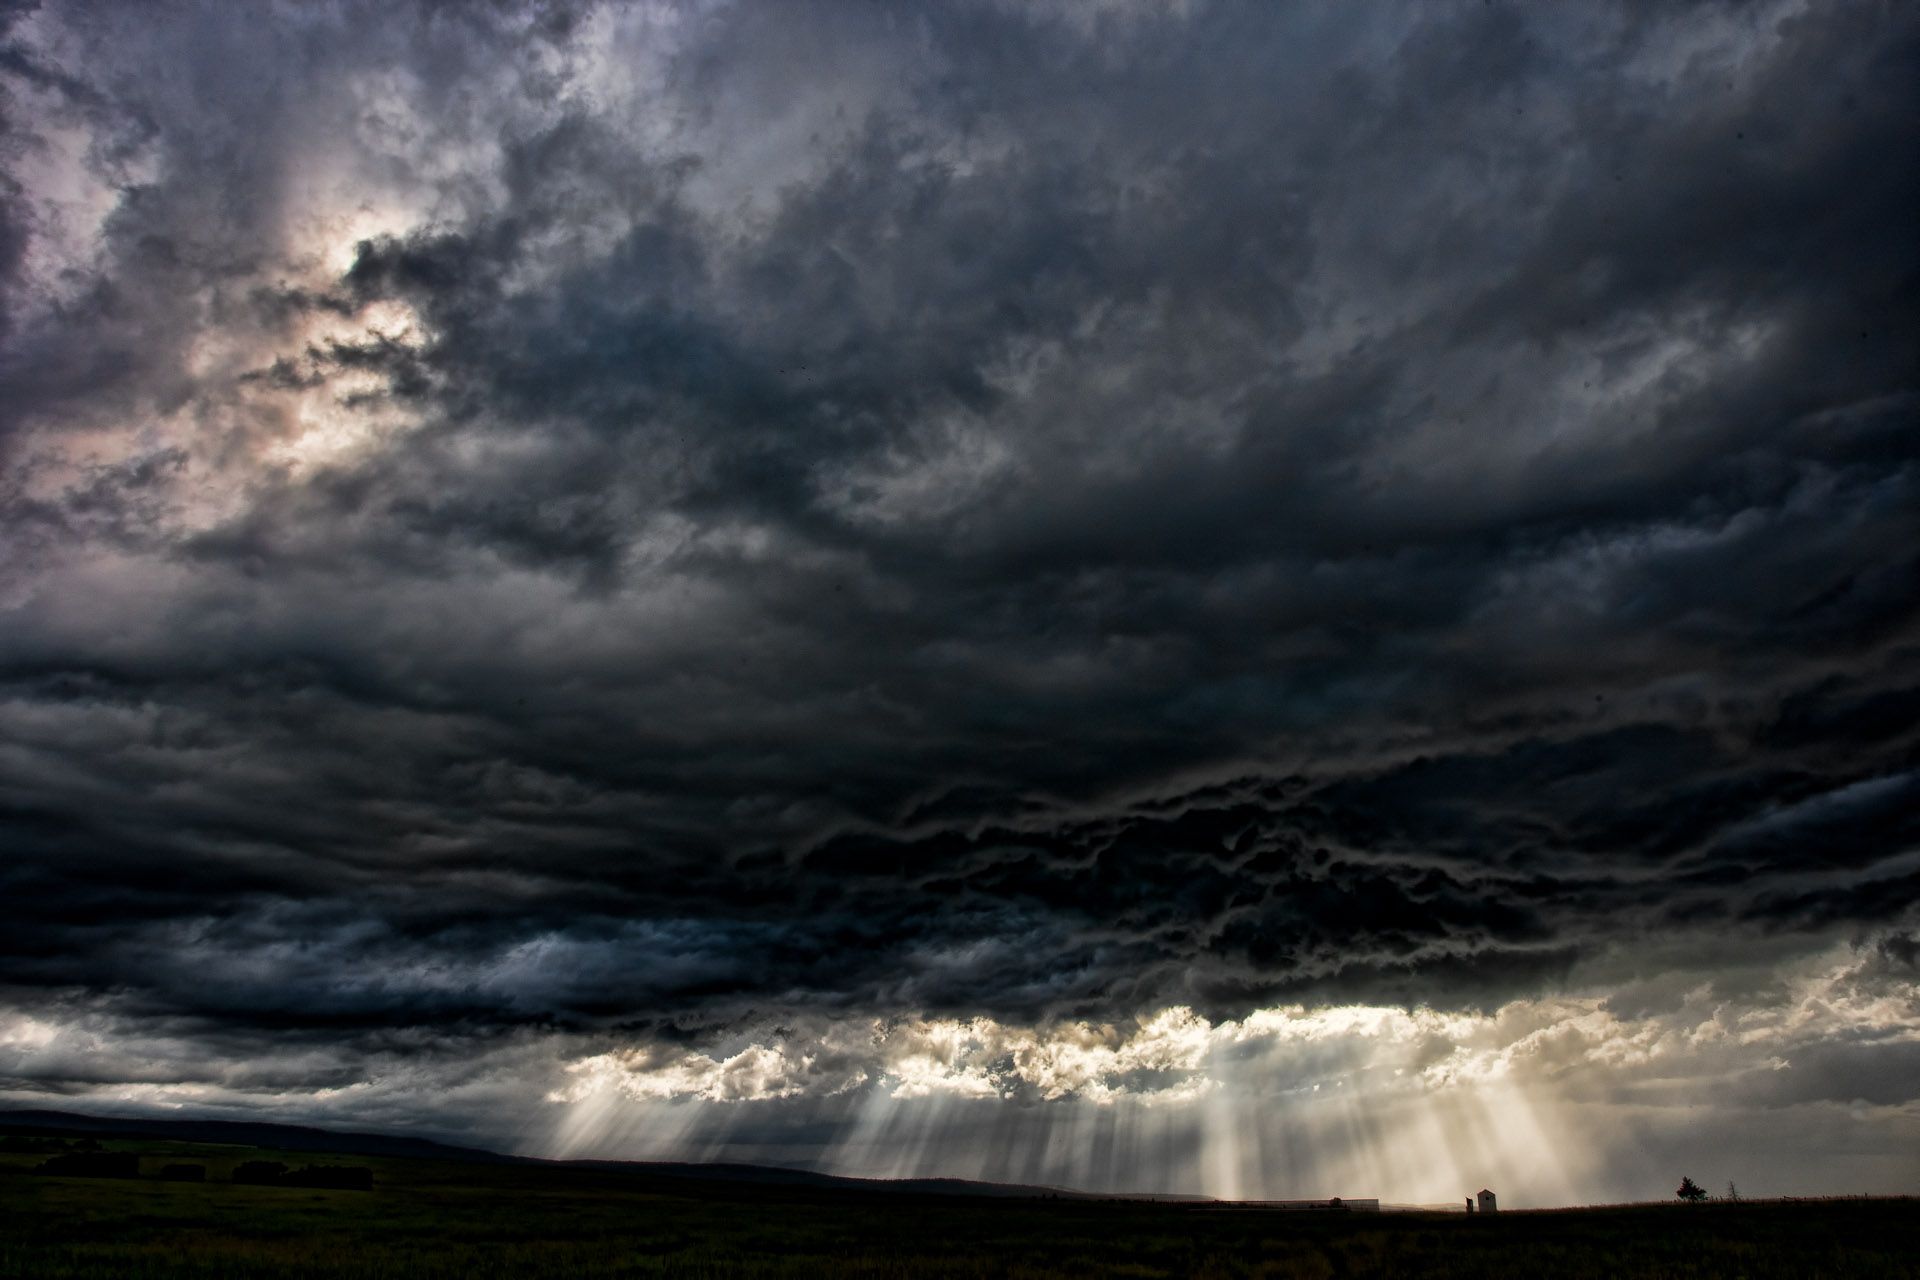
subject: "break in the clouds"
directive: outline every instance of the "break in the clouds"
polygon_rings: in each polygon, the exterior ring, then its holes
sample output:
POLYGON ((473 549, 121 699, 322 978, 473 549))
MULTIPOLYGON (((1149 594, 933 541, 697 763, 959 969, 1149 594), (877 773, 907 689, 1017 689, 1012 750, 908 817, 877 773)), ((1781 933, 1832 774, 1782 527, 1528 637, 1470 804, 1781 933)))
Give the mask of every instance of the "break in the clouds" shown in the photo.
POLYGON ((727 1154, 862 1172, 953 1173, 1253 1195, 1329 1192, 1448 1199, 1504 1174, 1518 1203, 1659 1191, 1682 1156, 1751 1190, 1908 1189, 1920 1178, 1920 313, 1920 23, 1904 4, 1053 4, 0 4, 0 1095, 13 1102, 169 1106, 422 1128, 553 1152, 727 1154))

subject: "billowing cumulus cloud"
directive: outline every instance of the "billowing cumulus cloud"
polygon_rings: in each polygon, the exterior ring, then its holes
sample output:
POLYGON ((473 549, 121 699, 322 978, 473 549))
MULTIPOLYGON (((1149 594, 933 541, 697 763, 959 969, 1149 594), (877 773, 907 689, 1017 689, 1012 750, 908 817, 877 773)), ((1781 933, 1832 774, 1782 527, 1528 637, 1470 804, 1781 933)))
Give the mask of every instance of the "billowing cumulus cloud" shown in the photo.
MULTIPOLYGON (((963 1140, 867 1117, 863 1151, 844 1136, 859 1107, 978 1107, 1022 1130, 1141 1107, 1199 1125, 1153 1159, 1221 1188, 1311 1191, 1308 1165, 1221 1164, 1222 1101, 1297 1075, 1334 1024, 1350 1058, 1435 1090, 1480 1088, 1489 1063, 1632 1116, 1863 1105, 1910 1127, 1920 727, 1920 341, 1915 314, 1920 25, 1898 4, 1272 6, 1268 4, 325 4, 250 16, 184 2, 0 7, 0 949, 0 1093, 298 1113, 614 1153, 581 1118, 632 1136, 631 1107, 680 1117, 664 1132, 789 1161, 938 1173, 963 1140), (1808 965, 1852 985, 1808 1012, 1808 965)), ((1618 1165, 1590 1164, 1549 1194, 1624 1187, 1618 1165)), ((1862 1167, 1837 1144, 1809 1179, 1862 1167)), ((1871 1163, 1888 1187, 1920 1168, 1871 1163)))

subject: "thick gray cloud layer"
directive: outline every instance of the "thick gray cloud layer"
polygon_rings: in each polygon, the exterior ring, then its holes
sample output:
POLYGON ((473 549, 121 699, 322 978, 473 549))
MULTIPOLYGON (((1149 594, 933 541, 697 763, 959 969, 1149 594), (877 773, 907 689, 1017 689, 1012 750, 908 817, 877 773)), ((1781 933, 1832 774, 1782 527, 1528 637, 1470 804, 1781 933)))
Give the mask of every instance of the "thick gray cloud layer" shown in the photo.
MULTIPOLYGON (((1918 206, 1920 24, 1897 3, 1525 5, 316 5, 273 15, 186 4, 15 6, 0 11, 0 530, 1 979, 14 1009, 141 1021, 234 1063, 304 1040, 361 1046, 313 1075, 326 1088, 384 1054, 547 1034, 705 1040, 794 1017, 1126 1018, 1181 1003, 1219 1019, 1280 1002, 1358 999, 1480 1009, 1588 974, 1677 966, 1712 976, 1728 947, 1806 954, 1848 940, 1912 969, 1920 798, 1918 206)), ((78 1074, 20 1069, 24 1087, 75 1087, 78 1074)))

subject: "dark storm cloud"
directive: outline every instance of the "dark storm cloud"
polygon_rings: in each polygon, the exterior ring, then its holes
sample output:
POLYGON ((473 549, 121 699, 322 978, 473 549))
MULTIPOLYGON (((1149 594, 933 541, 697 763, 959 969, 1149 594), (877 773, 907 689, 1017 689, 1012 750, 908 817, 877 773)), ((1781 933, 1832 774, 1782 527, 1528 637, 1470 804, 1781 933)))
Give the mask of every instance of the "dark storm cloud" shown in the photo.
POLYGON ((1913 927, 1920 509, 1915 140, 1920 29, 1899 5, 1810 7, 1101 8, 765 6, 671 9, 316 7, 271 22, 188 5, 10 11, 6 28, 4 522, 0 788, 6 998, 27 1010, 97 1001, 231 1049, 255 1032, 341 1043, 621 1027, 695 1039, 790 1013, 1120 1017, 1182 1002, 1217 1017, 1280 1000, 1355 997, 1474 1007, 1543 988, 1635 937, 1681 938, 1706 970, 1727 938, 1902 938, 1913 927))

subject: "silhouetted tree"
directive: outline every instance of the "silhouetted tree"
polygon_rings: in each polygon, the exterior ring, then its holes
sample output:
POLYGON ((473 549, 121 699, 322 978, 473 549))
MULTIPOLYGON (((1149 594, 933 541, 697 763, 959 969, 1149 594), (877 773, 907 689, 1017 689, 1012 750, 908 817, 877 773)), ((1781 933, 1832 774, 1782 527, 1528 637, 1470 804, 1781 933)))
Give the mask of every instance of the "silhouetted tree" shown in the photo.
POLYGON ((1726 1199, 1731 1202, 1738 1202, 1741 1198, 1734 1183, 1731 1179, 1727 1185, 1726 1199))
POLYGON ((58 1176, 121 1178, 135 1178, 139 1176, 138 1156, 134 1153, 91 1151, 58 1153, 35 1168, 35 1172, 58 1176))
POLYGON ((270 1185, 278 1183, 287 1174, 287 1166, 278 1162, 256 1161, 247 1161, 238 1166, 233 1172, 231 1178, 232 1182, 260 1185, 270 1185))
POLYGON ((1689 1203, 1696 1203, 1706 1198, 1707 1193, 1689 1177, 1683 1176, 1682 1181, 1676 1192, 1677 1197, 1689 1203))

